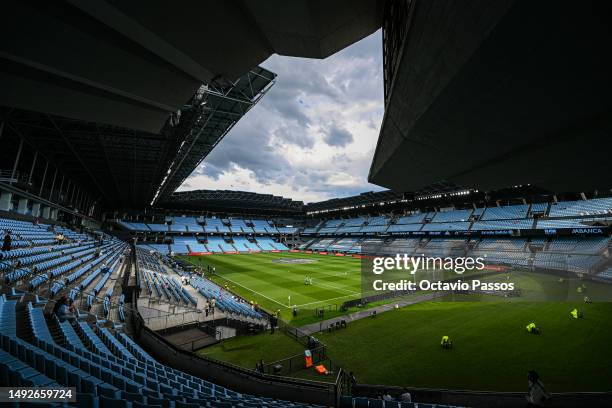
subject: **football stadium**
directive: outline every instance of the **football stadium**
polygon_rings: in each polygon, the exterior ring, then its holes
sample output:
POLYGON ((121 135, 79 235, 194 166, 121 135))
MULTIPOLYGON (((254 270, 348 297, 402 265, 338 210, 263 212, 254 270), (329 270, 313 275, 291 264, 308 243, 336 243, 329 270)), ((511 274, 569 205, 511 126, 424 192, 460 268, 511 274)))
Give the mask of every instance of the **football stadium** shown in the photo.
POLYGON ((602 1, 450 0, 351 0, 53 1, 23 0, 4 4, 0 64, 0 399, 2 407, 171 408, 341 407, 357 408, 612 407, 612 55, 612 3, 602 1))

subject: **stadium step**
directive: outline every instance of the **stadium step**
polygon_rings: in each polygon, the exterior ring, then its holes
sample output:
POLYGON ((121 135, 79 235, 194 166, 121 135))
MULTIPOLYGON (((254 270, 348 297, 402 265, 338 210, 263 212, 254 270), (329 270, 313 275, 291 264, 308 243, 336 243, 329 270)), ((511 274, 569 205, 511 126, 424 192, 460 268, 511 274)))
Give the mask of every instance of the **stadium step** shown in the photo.
POLYGON ((65 345, 65 342, 61 331, 55 318, 49 318, 47 315, 45 321, 46 319, 47 326, 50 332, 55 343, 61 345, 65 345))
POLYGON ((18 337, 28 342, 32 342, 34 338, 33 333, 29 324, 29 319, 27 307, 27 302, 20 301, 22 302, 18 302, 15 308, 16 326, 16 333, 18 337))

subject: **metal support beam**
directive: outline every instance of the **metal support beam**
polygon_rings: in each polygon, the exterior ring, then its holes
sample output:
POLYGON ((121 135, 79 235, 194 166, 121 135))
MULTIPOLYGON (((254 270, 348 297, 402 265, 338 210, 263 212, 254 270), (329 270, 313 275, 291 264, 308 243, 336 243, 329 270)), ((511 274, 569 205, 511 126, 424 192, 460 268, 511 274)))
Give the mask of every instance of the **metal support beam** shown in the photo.
POLYGON ((68 202, 68 197, 70 190, 71 185, 72 187, 72 180, 70 179, 68 179, 68 184, 66 190, 65 196, 63 198, 63 202, 68 202))
POLYGON ((49 198, 50 201, 53 201, 52 198, 53 193, 55 185, 57 175, 58 171, 57 166, 55 171, 50 191, 49 198))
POLYGON ((40 188, 38 196, 42 196, 42 193, 44 185, 46 178, 47 173, 49 164, 49 162, 47 159, 46 163, 40 188))
POLYGON ((51 116, 47 115, 48 120, 50 121, 57 132, 66 144, 93 182, 103 196, 108 199, 107 193, 102 187, 96 178, 91 170, 87 165, 82 158, 75 149, 73 145, 70 141, 66 136, 62 130, 53 119, 51 116))
POLYGON ((15 175, 19 162, 23 146, 24 140, 23 142, 23 138, 20 138, 20 141, 18 149, 13 167, 11 175, 11 179, 10 183, 12 184, 14 179, 15 179, 15 175))
POLYGON ((28 179, 28 185, 31 185, 32 178, 36 163, 38 155, 38 150, 36 150, 34 156, 32 164, 30 173, 28 179))
POLYGON ((76 185, 77 184, 73 183, 73 187, 72 192, 70 195, 69 205, 72 206, 74 196, 76 189, 76 185))
POLYGON ((61 199, 63 191, 63 187, 65 179, 65 175, 63 174, 62 173, 62 178, 60 184, 60 186, 58 194, 58 202, 61 199))

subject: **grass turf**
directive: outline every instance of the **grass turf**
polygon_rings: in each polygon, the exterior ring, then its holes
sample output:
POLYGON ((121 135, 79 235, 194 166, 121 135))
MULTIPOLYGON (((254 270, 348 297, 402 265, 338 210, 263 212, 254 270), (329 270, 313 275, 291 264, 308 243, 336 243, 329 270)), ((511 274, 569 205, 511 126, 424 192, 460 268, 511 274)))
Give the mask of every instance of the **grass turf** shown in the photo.
MULTIPOLYGON (((473 302, 474 296, 464 296, 456 301, 432 301, 383 313, 375 319, 368 318, 350 323, 347 329, 314 335, 326 344, 329 357, 335 364, 355 373, 359 381, 364 383, 435 388, 511 391, 524 391, 526 370, 537 369, 550 391, 566 392, 575 391, 608 391, 612 389, 612 368, 609 364, 612 353, 608 340, 612 334, 609 318, 612 312, 612 303, 596 303, 589 305, 567 302, 511 303, 501 300, 490 302, 473 302), (441 350, 439 343, 441 335, 450 335, 454 342, 454 350, 441 350), (524 326, 533 321, 543 329, 540 336, 527 334, 524 326), (575 307, 585 311, 585 319, 572 319, 568 312, 575 307)), ((268 363, 301 353, 304 347, 284 334, 265 334, 235 338, 202 350, 201 354, 250 368, 261 359, 268 363)), ((320 378, 303 370, 294 374, 306 378, 320 378)))
POLYGON ((213 255, 181 258, 197 266, 210 265, 216 267, 216 274, 209 278, 223 286, 227 284, 229 289, 246 299, 255 302, 264 309, 271 312, 281 310, 281 318, 295 325, 307 324, 318 320, 315 315, 315 308, 326 308, 325 318, 331 318, 352 311, 342 312, 338 310, 343 302, 360 297, 361 283, 360 260, 352 257, 337 257, 333 256, 295 253, 259 253, 255 254, 239 254, 213 255), (305 276, 313 277, 313 285, 304 285, 305 276), (297 317, 292 316, 291 310, 295 306, 299 311, 297 317), (278 260, 286 262, 306 260, 310 263, 282 263, 278 260))
POLYGON ((612 366, 608 363, 612 357, 612 349, 608 341, 612 334, 612 327, 609 322, 612 307, 611 303, 596 303, 589 305, 565 302, 518 303, 496 302, 448 302, 440 301, 423 303, 382 314, 377 318, 352 322, 347 329, 320 335, 321 340, 327 344, 330 358, 346 370, 355 371, 359 381, 364 383, 437 388, 509 391, 524 391, 526 371, 530 369, 538 371, 550 391, 612 391, 612 366), (454 350, 441 350, 440 337, 448 334, 454 342, 454 350), (540 336, 527 334, 524 326, 533 321, 543 329, 540 336), (571 319, 569 312, 575 307, 585 311, 585 319, 571 319))
MULTIPOLYGON (((297 253, 258 253, 256 254, 221 254, 202 256, 183 256, 179 258, 205 269, 209 265, 216 268, 216 274, 208 277, 222 286, 226 285, 232 291, 249 301, 253 301, 269 312, 281 311, 281 318, 295 326, 300 326, 320 321, 314 310, 324 308, 324 319, 329 319, 364 309, 360 307, 354 307, 341 311, 340 306, 346 301, 361 297, 361 259, 350 257, 297 253), (313 285, 304 285, 305 276, 313 277, 313 285), (298 315, 293 317, 292 312, 294 305, 298 310, 298 315), (284 263, 303 260, 309 263, 284 263)), ((476 271, 470 271, 459 277, 451 271, 434 272, 428 271, 419 271, 411 280, 430 279, 467 278, 476 271)), ((364 307, 368 308, 395 301, 397 299, 387 299, 382 301, 372 302, 364 307)))
MULTIPOLYGON (((427 302, 381 314, 375 319, 368 318, 350 323, 347 329, 317 335, 327 346, 328 354, 334 363, 356 373, 359 381, 364 383, 437 388, 509 391, 525 391, 527 369, 537 369, 550 391, 612 391, 611 348, 608 341, 612 336, 612 326, 609 321, 612 310, 612 303, 598 302, 586 306, 581 300, 585 293, 577 293, 575 289, 579 282, 560 282, 558 277, 530 272, 510 272, 510 278, 523 293, 519 299, 485 295, 455 295, 446 299, 455 300, 427 302), (442 335, 450 335, 456 345, 452 351, 441 350, 439 343, 442 335), (542 336, 526 334, 525 326, 532 321, 542 328, 542 336), (572 319, 568 313, 575 307, 585 311, 585 319, 572 319), (534 302, 530 300, 568 298, 570 302, 534 302), (478 299, 490 302, 473 302, 478 299)), ((290 317, 287 305, 282 305, 290 292, 294 304, 303 304, 301 313, 307 313, 307 308, 352 299, 345 291, 359 291, 359 259, 297 254, 257 254, 253 255, 222 255, 188 259, 197 264, 200 259, 216 267, 218 275, 215 279, 222 283, 225 277, 233 290, 270 310, 283 309, 283 317, 290 317), (295 265, 273 263, 274 258, 312 258, 319 262, 295 265), (314 277, 315 285, 307 286, 302 282, 306 275, 314 277), (328 286, 317 286, 318 281, 328 286)), ((303 352, 302 346, 287 336, 263 334, 229 340, 200 352, 216 358, 251 368, 261 358, 270 363, 303 352)), ((590 282, 586 294, 609 289, 590 282)), ((507 280, 507 274, 495 274, 482 280, 501 281, 507 280)))
POLYGON ((254 369, 257 363, 262 359, 267 363, 274 362, 295 355, 302 354, 304 350, 303 346, 299 343, 291 339, 282 333, 278 331, 273 335, 268 332, 255 335, 235 337, 202 349, 196 352, 197 354, 216 359, 229 362, 240 366, 254 369))

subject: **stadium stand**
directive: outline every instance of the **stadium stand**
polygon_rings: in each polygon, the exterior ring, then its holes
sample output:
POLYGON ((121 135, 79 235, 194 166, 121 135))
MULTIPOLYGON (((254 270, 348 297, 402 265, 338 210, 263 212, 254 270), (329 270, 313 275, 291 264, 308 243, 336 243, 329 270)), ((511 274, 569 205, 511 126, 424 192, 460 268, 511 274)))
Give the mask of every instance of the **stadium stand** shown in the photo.
POLYGON ((525 204, 523 205, 517 205, 494 207, 487 207, 484 211, 480 218, 482 220, 491 220, 514 219, 519 219, 526 218, 529 207, 530 206, 525 204))
POLYGON ((582 216, 605 215, 612 214, 612 198, 596 198, 596 199, 573 201, 558 202, 552 203, 549 214, 550 217, 567 217, 582 216))
POLYGON ((80 317, 75 328, 66 321, 61 322, 52 317, 47 318, 44 311, 48 304, 43 301, 37 305, 27 302, 26 312, 27 328, 30 333, 26 339, 17 335, 17 309, 21 301, 2 295, 0 299, 0 327, 2 327, 0 360, 3 369, 0 373, 0 379, 4 385, 17 387, 30 386, 71 386, 77 389, 79 406, 158 406, 188 407, 193 406, 217 406, 221 407, 242 406, 297 407, 307 405, 238 393, 159 363, 139 346, 121 327, 101 320, 89 322, 88 314, 79 313, 80 317), (50 320, 60 328, 57 336, 52 334, 50 320))
POLYGON ((436 212, 434 218, 433 216, 432 222, 451 222, 455 221, 457 222, 470 220, 469 219, 474 209, 469 209, 467 210, 449 210, 438 212, 436 212))

